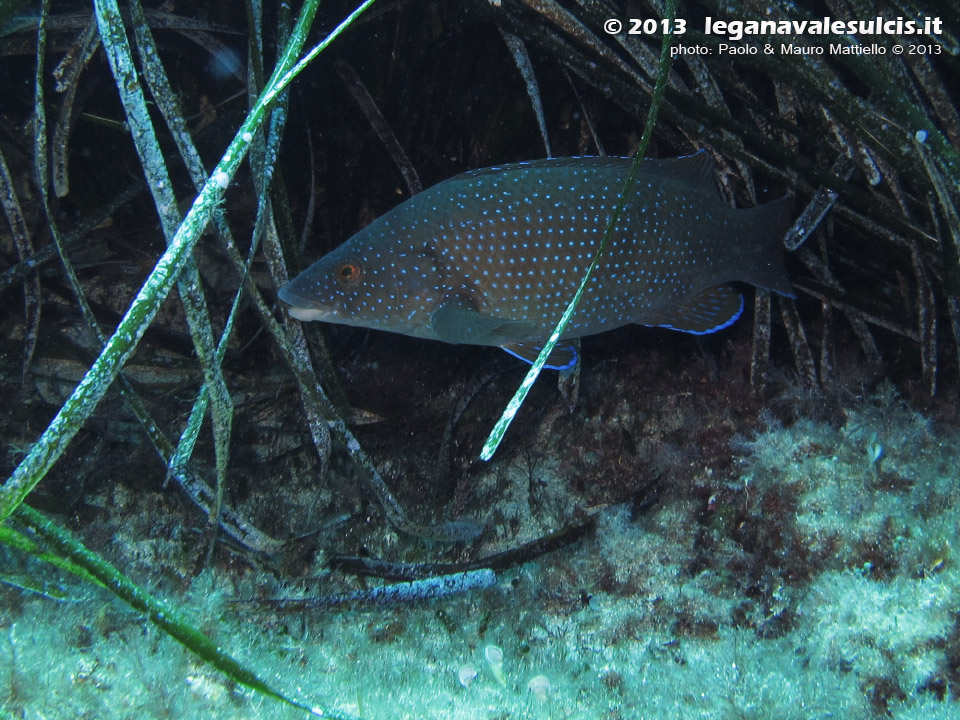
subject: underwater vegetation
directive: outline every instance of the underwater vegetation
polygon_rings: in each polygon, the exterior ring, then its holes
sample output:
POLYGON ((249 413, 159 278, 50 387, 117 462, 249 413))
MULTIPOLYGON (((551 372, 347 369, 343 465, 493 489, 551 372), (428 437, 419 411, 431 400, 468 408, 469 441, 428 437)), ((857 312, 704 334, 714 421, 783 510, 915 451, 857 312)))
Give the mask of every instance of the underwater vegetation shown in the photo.
MULTIPOLYGON (((0 494, 0 705, 10 717, 231 716, 581 718, 953 718, 960 698, 960 580, 957 560, 960 177, 956 3, 935 10, 912 2, 640 2, 513 0, 163 4, 98 0, 93 3, 6 4, 0 17, 0 198, 7 223, 0 232, 3 483, 0 494), (713 166, 701 181, 740 217, 778 202, 792 212, 755 230, 783 244, 787 281, 739 285, 721 298, 744 297, 740 322, 704 337, 633 326, 580 338, 576 368, 524 382, 525 364, 484 344, 452 344, 291 318, 277 293, 301 272, 375 221, 466 171, 554 156, 678 157, 700 154, 713 166), (943 23, 919 37, 779 35, 776 46, 885 48, 868 56, 852 52, 723 54, 726 37, 704 34, 705 20, 920 18, 938 13, 943 23), (610 32, 609 21, 685 19, 684 34, 610 32), (478 458, 505 405, 514 421, 498 449, 478 458), (925 49, 896 55, 895 42, 925 49), (522 381, 526 400, 507 405, 522 381)), ((588 265, 603 275, 604 252, 577 265, 567 296, 534 310, 547 328, 560 321, 588 265)), ((446 329, 483 326, 460 306, 446 329)))

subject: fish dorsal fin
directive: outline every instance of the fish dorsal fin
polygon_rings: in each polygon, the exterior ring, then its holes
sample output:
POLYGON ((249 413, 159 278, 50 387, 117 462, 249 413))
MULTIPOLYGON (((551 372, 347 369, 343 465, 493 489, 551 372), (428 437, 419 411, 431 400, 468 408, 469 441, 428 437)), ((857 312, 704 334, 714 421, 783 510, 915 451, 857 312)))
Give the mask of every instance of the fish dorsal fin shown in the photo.
POLYGON ((658 311, 643 318, 643 324, 667 328, 694 334, 709 334, 727 327, 735 322, 741 315, 744 307, 742 296, 731 287, 721 286, 701 292, 677 306, 658 311))
POLYGON ((633 161, 629 158, 606 156, 575 156, 571 157, 536 159, 471 170, 449 179, 454 180, 481 177, 487 175, 501 174, 508 171, 531 170, 542 170, 572 168, 619 168, 628 169, 633 161))
MULTIPOLYGON (((578 355, 575 346, 572 342, 558 342, 550 354, 544 368, 564 371, 573 369, 578 361, 578 355)), ((513 343, 500 346, 503 350, 529 364, 533 364, 543 348, 543 343, 513 343)))
MULTIPOLYGON (((651 163, 656 163, 656 169, 663 179, 670 179, 690 185, 713 189, 716 185, 714 173, 715 169, 713 159, 706 150, 700 150, 692 155, 680 157, 645 161, 651 163)), ((641 164, 641 170, 646 169, 641 164)), ((653 165, 648 166, 653 170, 653 165)))
POLYGON ((488 316, 478 311, 469 299, 460 296, 446 297, 431 315, 431 328, 438 339, 448 343, 459 344, 497 345, 514 338, 527 336, 531 326, 527 323, 521 323, 488 316))
MULTIPOLYGON (((444 183, 453 183, 463 180, 470 180, 523 170, 580 169, 614 169, 621 170, 624 180, 633 162, 632 158, 604 156, 600 157, 572 157, 539 159, 471 170, 448 179, 444 183)), ((654 175, 661 179, 669 179, 695 186, 714 188, 714 163, 709 153, 705 150, 701 150, 691 155, 676 158, 654 159, 646 159, 641 163, 640 170, 641 174, 654 175)))

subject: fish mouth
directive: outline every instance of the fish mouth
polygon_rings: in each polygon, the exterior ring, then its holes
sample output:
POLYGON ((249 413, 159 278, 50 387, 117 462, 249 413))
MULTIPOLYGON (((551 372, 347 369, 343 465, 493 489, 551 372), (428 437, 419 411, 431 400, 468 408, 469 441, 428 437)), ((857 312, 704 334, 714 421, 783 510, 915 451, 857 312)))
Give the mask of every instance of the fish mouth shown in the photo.
POLYGON ((298 296, 292 289, 289 283, 279 290, 278 295, 279 299, 290 306, 288 310, 291 317, 304 322, 311 321, 323 321, 329 319, 332 314, 331 312, 315 306, 315 303, 305 298, 298 296))

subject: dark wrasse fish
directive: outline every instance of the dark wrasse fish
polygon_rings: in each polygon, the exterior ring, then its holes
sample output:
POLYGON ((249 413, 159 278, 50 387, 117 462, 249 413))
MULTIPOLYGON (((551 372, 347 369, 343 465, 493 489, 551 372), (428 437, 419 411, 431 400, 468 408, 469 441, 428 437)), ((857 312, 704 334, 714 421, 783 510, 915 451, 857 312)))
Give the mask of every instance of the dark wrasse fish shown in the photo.
MULTIPOLYGON (((539 160, 471 171, 446 180, 404 202, 309 267, 279 292, 294 318, 352 325, 456 343, 498 346, 531 363, 553 330, 593 258, 632 163, 631 159, 598 157, 539 160)), ((635 323, 701 334, 712 333, 733 323, 743 311, 742 296, 724 283, 741 280, 789 296, 793 292, 784 271, 780 240, 789 223, 787 202, 782 200, 748 210, 735 210, 723 203, 714 185, 713 164, 705 151, 685 158, 642 161, 633 190, 604 253, 562 338, 568 340, 635 323)), ((560 342, 550 356, 548 367, 567 370, 577 361, 573 344, 560 342)))

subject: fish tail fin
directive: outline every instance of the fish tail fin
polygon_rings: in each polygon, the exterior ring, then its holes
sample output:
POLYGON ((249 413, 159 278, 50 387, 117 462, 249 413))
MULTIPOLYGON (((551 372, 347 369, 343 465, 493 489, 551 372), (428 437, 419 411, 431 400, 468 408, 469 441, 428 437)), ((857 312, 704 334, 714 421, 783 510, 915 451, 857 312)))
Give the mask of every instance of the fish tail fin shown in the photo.
POLYGON ((791 298, 796 297, 786 272, 782 239, 792 223, 792 196, 786 196, 778 200, 758 206, 745 212, 744 219, 756 235, 756 228, 760 229, 760 246, 745 271, 745 275, 742 279, 757 286, 791 298))

